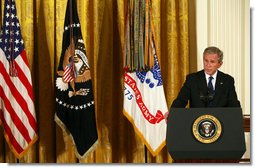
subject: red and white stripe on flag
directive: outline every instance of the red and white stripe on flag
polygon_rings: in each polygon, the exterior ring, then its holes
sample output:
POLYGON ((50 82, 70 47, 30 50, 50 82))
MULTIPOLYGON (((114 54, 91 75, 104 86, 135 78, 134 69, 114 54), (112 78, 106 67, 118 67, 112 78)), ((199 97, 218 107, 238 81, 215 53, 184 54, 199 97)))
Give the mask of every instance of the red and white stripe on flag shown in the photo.
POLYGON ((148 71, 145 76, 139 78, 136 72, 125 72, 124 77, 124 114, 132 124, 136 132, 145 144, 153 156, 156 156, 166 144, 166 128, 167 126, 164 118, 164 114, 168 111, 167 105, 163 88, 163 85, 157 86, 158 81, 154 77, 152 71, 148 71))
POLYGON ((8 143, 10 148, 14 153, 16 157, 21 158, 25 154, 28 149, 37 139, 37 130, 36 117, 34 103, 33 91, 31 78, 31 74, 26 56, 25 50, 21 51, 20 55, 18 55, 14 61, 18 73, 18 77, 11 77, 9 74, 9 62, 6 57, 2 49, 0 47, 0 124, 3 124, 5 138, 8 143))
POLYGON ((64 82, 68 83, 69 82, 73 81, 75 77, 74 67, 73 67, 71 63, 67 65, 64 70, 63 77, 62 77, 64 82))

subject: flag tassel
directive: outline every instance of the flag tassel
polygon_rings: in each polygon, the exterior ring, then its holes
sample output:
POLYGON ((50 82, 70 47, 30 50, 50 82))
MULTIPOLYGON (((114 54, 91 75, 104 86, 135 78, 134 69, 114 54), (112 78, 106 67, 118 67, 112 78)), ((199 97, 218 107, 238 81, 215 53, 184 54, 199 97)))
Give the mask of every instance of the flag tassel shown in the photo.
POLYGON ((17 70, 15 66, 15 62, 13 60, 11 61, 10 62, 9 73, 11 77, 17 77, 18 75, 17 70))

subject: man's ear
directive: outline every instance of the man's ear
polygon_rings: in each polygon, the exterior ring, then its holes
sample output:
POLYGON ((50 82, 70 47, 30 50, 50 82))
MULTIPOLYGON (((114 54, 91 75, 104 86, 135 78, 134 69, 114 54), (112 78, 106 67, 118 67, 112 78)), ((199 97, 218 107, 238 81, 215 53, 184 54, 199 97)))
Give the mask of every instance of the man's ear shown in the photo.
POLYGON ((219 68, 222 66, 223 62, 223 61, 218 64, 220 64, 219 68))

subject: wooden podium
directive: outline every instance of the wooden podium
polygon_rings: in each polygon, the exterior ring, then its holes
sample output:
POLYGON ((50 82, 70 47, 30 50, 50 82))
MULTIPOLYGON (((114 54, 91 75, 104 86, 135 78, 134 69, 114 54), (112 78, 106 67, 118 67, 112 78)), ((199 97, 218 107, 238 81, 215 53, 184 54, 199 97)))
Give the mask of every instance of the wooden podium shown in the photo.
POLYGON ((174 163, 238 163, 242 157, 246 150, 243 126, 243 117, 241 108, 172 108, 169 115, 168 119, 167 128, 167 149, 174 161, 174 163))

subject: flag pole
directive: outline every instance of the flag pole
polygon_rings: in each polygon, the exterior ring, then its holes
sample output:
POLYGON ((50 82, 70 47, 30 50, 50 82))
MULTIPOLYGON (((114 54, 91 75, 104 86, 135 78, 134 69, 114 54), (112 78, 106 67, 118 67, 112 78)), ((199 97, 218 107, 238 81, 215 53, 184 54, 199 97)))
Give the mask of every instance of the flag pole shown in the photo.
POLYGON ((147 163, 147 148, 145 144, 144 146, 145 158, 145 163, 147 163))

